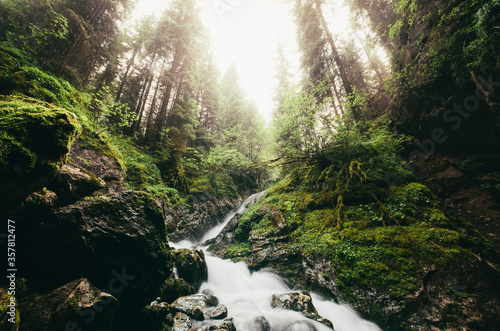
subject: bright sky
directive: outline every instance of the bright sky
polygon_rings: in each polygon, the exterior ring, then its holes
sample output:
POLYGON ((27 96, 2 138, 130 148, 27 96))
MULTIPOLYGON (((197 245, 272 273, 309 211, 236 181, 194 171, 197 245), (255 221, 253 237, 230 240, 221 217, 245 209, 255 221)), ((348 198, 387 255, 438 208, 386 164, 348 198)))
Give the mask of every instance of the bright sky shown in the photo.
MULTIPOLYGON (((271 117, 273 104, 272 100, 274 92, 274 64, 278 37, 285 45, 286 51, 290 56, 288 60, 291 66, 291 72, 297 72, 299 58, 297 51, 295 29, 288 7, 280 1, 260 0, 198 0, 203 11, 202 19, 206 27, 210 32, 212 37, 214 54, 222 75, 232 63, 236 64, 241 79, 241 83, 248 94, 257 104, 261 113, 268 121, 271 117)), ((136 9, 133 14, 137 17, 147 14, 160 12, 167 7, 170 1, 166 0, 139 0, 136 9)))
MULTIPOLYGON (((202 19, 207 29, 211 32, 216 60, 222 75, 234 61, 240 75, 242 85, 248 94, 257 104, 262 115, 269 121, 272 115, 273 99, 275 82, 273 77, 275 73, 274 67, 278 38, 284 43, 286 55, 290 65, 290 72, 298 78, 299 58, 296 41, 295 27, 289 5, 285 5, 282 0, 198 0, 203 11, 202 19)), ((138 4, 134 13, 135 17, 153 13, 159 13, 168 6, 171 0, 138 0, 138 4)), ((347 10, 342 10, 339 14, 327 19, 337 27, 336 31, 342 31, 348 24, 347 10)))

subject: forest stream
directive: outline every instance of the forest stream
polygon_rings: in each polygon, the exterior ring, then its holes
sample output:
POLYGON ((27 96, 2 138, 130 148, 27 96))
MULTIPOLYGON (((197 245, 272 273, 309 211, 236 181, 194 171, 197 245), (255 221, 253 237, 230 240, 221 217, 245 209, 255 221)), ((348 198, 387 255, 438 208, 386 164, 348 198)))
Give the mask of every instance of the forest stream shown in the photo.
POLYGON ((5 276, 0 281, 0 331, 295 331, 343 331, 500 330, 500 0, 298 0, 292 1, 172 0, 0 0, 0 248, 5 276))
MULTIPOLYGON (((189 248, 200 248, 205 252, 208 272, 208 280, 199 287, 198 294, 214 294, 228 309, 228 317, 232 318, 237 330, 259 331, 263 330, 282 331, 326 331, 331 329, 323 324, 304 317, 301 313, 289 310, 275 309, 271 305, 273 295, 295 292, 302 292, 302 289, 290 289, 282 278, 269 270, 262 270, 252 273, 244 262, 236 262, 225 260, 210 254, 207 243, 215 239, 234 216, 243 212, 263 196, 263 192, 249 197, 237 208, 228 214, 221 223, 209 230, 198 242, 186 240, 169 244, 176 249, 189 248)), ((363 319, 348 305, 335 303, 311 292, 314 305, 319 315, 331 321, 336 331, 373 331, 382 330, 375 324, 363 319)), ((203 327, 203 322, 195 322, 202 324, 192 327, 203 327)))

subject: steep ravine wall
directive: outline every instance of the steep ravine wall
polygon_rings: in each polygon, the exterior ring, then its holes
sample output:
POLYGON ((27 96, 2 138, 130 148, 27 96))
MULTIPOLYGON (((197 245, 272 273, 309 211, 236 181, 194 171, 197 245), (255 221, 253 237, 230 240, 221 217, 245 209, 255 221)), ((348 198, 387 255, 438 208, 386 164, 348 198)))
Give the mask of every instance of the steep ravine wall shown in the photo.
POLYGON ((498 143, 500 139, 500 56, 498 52, 500 37, 497 26, 500 15, 500 5, 495 1, 474 1, 468 2, 458 1, 427 0, 419 2, 418 10, 414 13, 407 12, 398 36, 394 39, 395 49, 393 56, 394 76, 392 102, 390 113, 393 119, 398 122, 401 131, 415 136, 422 142, 427 141, 427 151, 435 148, 443 151, 457 153, 498 152, 498 143))
MULTIPOLYGON (((175 321, 168 316, 177 312, 168 305, 180 296, 192 294, 206 277, 206 268, 203 253, 188 250, 174 251, 168 245, 166 218, 189 227, 189 235, 195 236, 218 221, 220 216, 233 208, 240 200, 219 199, 207 194, 199 194, 191 199, 192 207, 180 206, 172 208, 160 203, 147 193, 131 191, 124 184, 124 174, 113 153, 90 148, 78 138, 72 143, 79 128, 72 113, 31 99, 20 104, 30 108, 33 103, 39 108, 32 115, 26 110, 16 112, 5 107, 0 110, 14 115, 1 139, 9 139, 20 154, 24 153, 33 157, 32 168, 23 168, 24 158, 1 159, 0 171, 6 172, 16 170, 15 176, 2 177, 10 186, 2 186, 1 199, 10 203, 2 205, 2 224, 7 224, 7 219, 15 223, 17 272, 12 284, 2 280, 0 287, 0 329, 5 330, 151 330, 168 330, 175 321), (8 305, 14 298, 17 305, 14 310, 16 323, 9 322, 8 305), (158 296, 165 300, 161 307, 149 306, 158 296), (37 141, 37 133, 43 129, 46 133, 43 141, 37 141), (36 123, 30 121, 30 116, 37 117, 36 123), (24 131, 22 125, 31 127, 24 131)), ((172 228, 172 233, 180 238, 183 232, 172 228)), ((2 246, 7 252, 6 243, 2 236, 2 246)))

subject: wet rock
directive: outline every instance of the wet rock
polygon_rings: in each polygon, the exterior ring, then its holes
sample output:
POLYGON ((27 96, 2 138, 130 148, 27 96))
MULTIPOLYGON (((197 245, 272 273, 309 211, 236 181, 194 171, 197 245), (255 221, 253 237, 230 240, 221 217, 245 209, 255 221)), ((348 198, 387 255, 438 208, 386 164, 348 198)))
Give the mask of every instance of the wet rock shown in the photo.
POLYGON ((208 277, 207 269, 204 252, 201 250, 180 249, 172 251, 172 256, 178 275, 178 277, 183 279, 192 286, 194 291, 198 289, 202 283, 206 281, 208 277))
POLYGON ((254 322, 254 325, 257 331, 271 331, 271 328, 269 323, 265 317, 261 316, 259 317, 257 317, 254 322))
POLYGON ((316 327, 310 322, 308 321, 297 321, 292 323, 286 327, 285 331, 317 331, 316 327))
POLYGON ((207 192, 194 194, 190 203, 192 207, 178 206, 175 210, 171 208, 167 208, 165 217, 170 240, 175 242, 185 239, 194 239, 199 240, 209 229, 223 221, 224 217, 232 210, 238 206, 242 202, 241 198, 232 199, 226 198, 218 198, 207 192))
POLYGON ((14 215, 20 211, 23 203, 30 194, 41 190, 53 179, 57 171, 63 164, 70 149, 70 146, 78 132, 78 126, 75 115, 63 109, 35 99, 18 96, 0 96, 0 215, 14 215))
POLYGON ((251 235, 250 242, 251 243, 249 253, 246 261, 250 268, 255 269, 259 269, 267 267, 284 266, 290 265, 296 262, 300 258, 296 254, 289 251, 287 247, 287 243, 289 240, 288 236, 272 238, 255 236, 251 235))
MULTIPOLYGON (((306 317, 321 323, 333 329, 333 325, 331 321, 320 316, 319 316, 317 311, 313 304, 312 299, 309 293, 304 291, 300 293, 294 292, 296 293, 277 294, 272 296, 271 301, 271 306, 274 308, 278 308, 290 310, 300 312, 306 317)), ((289 330, 295 330, 294 328, 289 330)))
POLYGON ((183 313, 197 320, 202 321, 205 319, 204 313, 211 307, 217 307, 218 303, 218 299, 214 296, 208 295, 191 295, 193 296, 182 297, 177 299, 171 306, 174 310, 183 313))
POLYGON ((220 304, 216 307, 213 307, 209 308, 205 311, 204 315, 206 319, 223 319, 227 317, 228 313, 227 307, 224 305, 220 304))
POLYGON ((226 319, 217 329, 217 331, 236 331, 236 328, 232 320, 233 319, 226 319))
POLYGON ((498 270, 483 259, 476 257, 469 257, 459 262, 451 263, 447 266, 439 269, 434 266, 426 267, 419 277, 422 287, 413 295, 403 299, 392 298, 389 292, 375 290, 367 291, 355 286, 350 287, 352 294, 345 293, 336 282, 334 268, 329 261, 310 259, 305 259, 302 273, 306 279, 300 281, 306 286, 310 286, 321 292, 328 293, 344 302, 348 302, 352 307, 361 312, 370 319, 375 321, 385 330, 425 330, 435 328, 440 330, 477 329, 494 329, 500 315, 500 274, 498 270), (323 275, 329 270, 332 279, 324 279, 323 275), (373 311, 373 307, 379 307, 377 311, 373 311))
POLYGON ((112 295, 102 292, 95 287, 86 279, 79 279, 51 291, 40 294, 33 294, 23 299, 20 303, 21 321, 20 331, 38 330, 42 331, 57 330, 111 330, 113 315, 117 307, 118 302, 112 295))
POLYGON ((223 229, 217 236, 211 244, 208 250, 214 254, 219 256, 223 255, 224 251, 232 245, 235 231, 239 224, 241 219, 241 214, 236 214, 226 225, 223 229))
POLYGON ((59 205, 62 206, 74 203, 105 187, 106 185, 104 181, 93 174, 76 165, 65 164, 59 171, 54 180, 50 184, 48 188, 56 193, 58 197, 59 205))
POLYGON ((271 301, 271 306, 274 308, 278 308, 296 311, 299 312, 304 312, 317 314, 317 311, 312 302, 311 296, 306 292, 299 293, 276 294, 272 296, 271 301))
POLYGON ((19 248, 19 258, 24 261, 28 259, 32 262, 23 267, 23 274, 32 288, 42 288, 55 285, 80 277, 88 278, 96 286, 110 291, 121 302, 117 315, 117 321, 126 323, 130 311, 138 311, 150 302, 152 297, 156 297, 164 281, 170 275, 165 227, 161 211, 155 200, 147 194, 129 191, 108 196, 104 196, 57 209, 50 215, 44 218, 19 221, 18 232, 23 236, 25 245, 19 248))
POLYGON ((176 313, 176 314, 174 318, 174 322, 173 326, 172 331, 188 331, 192 329, 192 321, 190 317, 185 314, 181 312, 176 313))

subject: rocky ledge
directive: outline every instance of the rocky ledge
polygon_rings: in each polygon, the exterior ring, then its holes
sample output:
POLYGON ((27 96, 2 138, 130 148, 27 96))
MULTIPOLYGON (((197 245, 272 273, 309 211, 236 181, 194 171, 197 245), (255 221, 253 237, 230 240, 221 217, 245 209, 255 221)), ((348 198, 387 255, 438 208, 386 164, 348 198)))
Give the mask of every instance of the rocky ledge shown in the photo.
POLYGON ((243 197, 234 198, 230 199, 225 197, 219 198, 208 192, 202 192, 194 195, 191 199, 189 207, 181 205, 175 208, 167 207, 165 217, 170 241, 176 242, 186 239, 199 240, 211 228, 223 221, 224 217, 242 203, 243 197))

